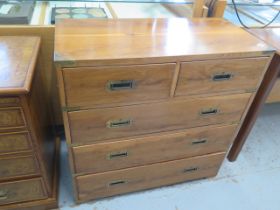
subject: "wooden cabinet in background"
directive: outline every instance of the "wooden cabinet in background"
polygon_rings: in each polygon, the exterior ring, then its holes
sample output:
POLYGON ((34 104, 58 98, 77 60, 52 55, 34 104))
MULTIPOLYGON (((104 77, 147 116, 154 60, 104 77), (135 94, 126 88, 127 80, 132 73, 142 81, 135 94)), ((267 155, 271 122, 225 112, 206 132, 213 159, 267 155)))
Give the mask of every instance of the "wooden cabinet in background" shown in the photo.
POLYGON ((46 98, 45 89, 42 83, 43 76, 40 67, 40 37, 34 37, 0 36, 0 142, 0 209, 13 209, 17 210, 26 209, 42 210, 56 208, 57 206, 57 187, 56 178, 57 153, 59 143, 55 136, 51 117, 49 104, 46 98))

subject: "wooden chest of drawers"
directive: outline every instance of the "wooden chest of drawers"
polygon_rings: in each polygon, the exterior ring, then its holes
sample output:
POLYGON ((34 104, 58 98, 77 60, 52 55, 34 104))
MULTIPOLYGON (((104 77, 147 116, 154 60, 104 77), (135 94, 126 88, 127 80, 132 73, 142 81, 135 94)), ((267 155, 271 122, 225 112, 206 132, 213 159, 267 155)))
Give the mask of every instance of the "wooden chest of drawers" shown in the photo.
POLYGON ((38 209, 42 210, 57 207, 55 195, 56 191, 55 180, 55 161, 56 144, 54 132, 50 116, 50 112, 44 92, 43 80, 40 67, 40 37, 16 37, 0 36, 0 209, 38 209))
POLYGON ((215 176, 243 120, 266 71, 274 50, 242 30, 222 20, 215 19, 211 20, 161 19, 124 20, 104 20, 98 21, 88 20, 78 21, 68 20, 60 22, 56 29, 55 58, 59 85, 58 83, 68 146, 70 164, 72 169, 76 198, 79 202, 197 179, 215 176))

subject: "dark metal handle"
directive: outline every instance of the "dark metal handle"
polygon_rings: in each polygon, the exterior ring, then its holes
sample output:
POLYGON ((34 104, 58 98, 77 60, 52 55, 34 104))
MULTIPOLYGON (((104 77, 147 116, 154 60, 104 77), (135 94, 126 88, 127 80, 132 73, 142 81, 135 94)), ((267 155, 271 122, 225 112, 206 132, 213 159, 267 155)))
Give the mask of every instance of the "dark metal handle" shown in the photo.
POLYGON ((219 112, 220 111, 216 108, 208 108, 210 109, 205 109, 200 111, 200 115, 205 116, 218 114, 219 112))
POLYGON ((8 191, 0 190, 0 200, 6 200, 8 197, 8 191))
POLYGON ((192 145, 203 144, 207 142, 207 139, 197 139, 199 140, 194 140, 192 143, 192 145))
POLYGON ((222 72, 224 73, 218 73, 213 75, 212 78, 213 81, 222 81, 229 80, 233 78, 233 74, 232 73, 228 73, 222 72))
POLYGON ((123 158, 128 156, 128 152, 126 151, 122 152, 119 152, 111 153, 108 155, 108 159, 123 158))
POLYGON ((115 180, 117 181, 113 181, 109 183, 109 186, 114 186, 119 185, 126 184, 126 181, 124 180, 115 180))
POLYGON ((111 91, 115 91, 129 89, 133 89, 135 86, 135 81, 133 80, 119 80, 117 81, 109 81, 107 84, 107 89, 111 91))
POLYGON ((184 168, 183 173, 189 173, 197 171, 199 168, 197 167, 193 167, 185 169, 184 168))
POLYGON ((110 128, 126 127, 131 125, 132 124, 132 120, 130 119, 120 119, 116 120, 111 120, 107 122, 107 127, 110 128))

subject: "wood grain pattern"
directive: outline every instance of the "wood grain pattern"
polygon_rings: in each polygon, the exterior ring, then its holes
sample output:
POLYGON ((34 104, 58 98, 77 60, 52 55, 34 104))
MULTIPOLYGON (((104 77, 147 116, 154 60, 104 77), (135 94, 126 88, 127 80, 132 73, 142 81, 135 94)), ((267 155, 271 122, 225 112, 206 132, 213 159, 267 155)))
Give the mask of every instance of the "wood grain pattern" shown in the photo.
POLYGON ((68 113, 70 128, 72 142, 68 143, 92 143, 97 141, 114 139, 124 137, 128 137, 171 130, 189 128, 206 125, 239 122, 240 119, 251 95, 252 94, 241 94, 239 95, 221 96, 188 100, 176 100, 159 103, 136 105, 121 107, 88 110, 72 112, 68 113), (118 121, 131 121, 127 126, 113 127, 111 128, 107 125, 114 122, 118 125, 118 121), (206 111, 216 108, 217 112, 216 114, 203 115, 200 113, 206 111))
POLYGON ((213 127, 209 126, 200 128, 190 129, 182 131, 169 133, 162 133, 158 135, 154 135, 145 137, 135 138, 108 143, 101 143, 97 144, 80 146, 72 148, 73 158, 75 173, 96 173, 144 165, 195 156, 218 152, 226 151, 233 139, 233 136, 236 131, 236 125, 227 125, 229 126, 213 127))
POLYGON ((4 107, 15 106, 19 106, 19 99, 20 98, 11 96, 9 97, 0 97, 0 107, 4 107))
POLYGON ((183 18, 173 18, 171 19, 124 19, 90 20, 65 20, 61 21, 56 25, 55 54, 55 61, 61 63, 64 67, 69 66, 88 66, 105 65, 123 63, 127 64, 173 62, 179 59, 183 61, 225 57, 248 57, 273 54, 273 49, 263 42, 252 36, 245 31, 221 19, 198 19, 190 20, 183 18))
POLYGON ((91 199, 95 199, 105 197, 146 189, 183 182, 195 179, 214 176, 217 174, 220 165, 224 157, 225 153, 217 153, 209 155, 194 157, 195 158, 184 159, 149 165, 102 173, 75 177, 78 190, 78 201, 83 201, 91 199))
POLYGON ((31 149, 31 142, 30 137, 27 131, 24 131, 20 132, 2 133, 0 133, 0 154, 6 153, 21 152, 26 151, 30 151, 31 149))
POLYGON ((23 113, 22 108, 18 107, 11 107, 9 108, 0 108, 0 130, 3 129, 8 129, 14 127, 25 127, 26 125, 23 113))
POLYGON ((237 92, 253 92, 257 89, 260 82, 266 69, 266 66, 269 60, 268 56, 263 58, 240 59, 220 60, 205 61, 193 62, 185 62, 181 64, 181 66, 178 83, 175 94, 176 96, 205 94, 226 92, 230 93, 237 92), (219 76, 224 78, 214 78, 219 76), (225 77, 229 75, 229 78, 225 77))
POLYGON ((144 65, 101 67, 73 68, 67 68, 63 69, 64 83, 66 96, 66 105, 72 107, 94 106, 108 104, 132 104, 136 102, 158 99, 164 99, 169 97, 172 79, 175 68, 175 63, 171 64, 166 64, 144 65), (110 89, 110 83, 113 85, 127 85, 127 87, 112 87, 116 89, 110 89))

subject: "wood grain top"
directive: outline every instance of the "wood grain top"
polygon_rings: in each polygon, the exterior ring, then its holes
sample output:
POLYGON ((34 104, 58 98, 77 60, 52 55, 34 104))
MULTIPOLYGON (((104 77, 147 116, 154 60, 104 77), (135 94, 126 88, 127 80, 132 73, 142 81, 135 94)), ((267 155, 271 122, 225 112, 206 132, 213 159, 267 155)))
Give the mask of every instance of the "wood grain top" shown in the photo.
POLYGON ((20 94, 29 92, 37 58, 39 50, 40 44, 40 37, 30 37, 4 36, 0 36, 0 94, 20 94))
POLYGON ((248 29, 249 32, 253 35, 257 37, 273 47, 276 48, 277 51, 280 55, 280 41, 279 43, 280 37, 280 28, 259 28, 257 29, 248 29))
POLYGON ((272 53, 273 49, 260 40, 243 30, 222 19, 198 19, 190 20, 183 18, 173 18, 169 19, 120 19, 98 20, 64 20, 59 22, 56 27, 55 42, 55 61, 60 62, 65 66, 90 64, 90 61, 97 65, 102 65, 105 61, 108 65, 108 60, 117 63, 127 63, 128 58, 132 62, 143 60, 147 62, 173 61, 177 59, 185 60, 207 58, 214 58, 218 56, 245 57, 262 56, 267 55, 272 53))

